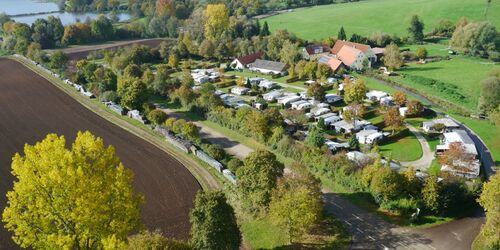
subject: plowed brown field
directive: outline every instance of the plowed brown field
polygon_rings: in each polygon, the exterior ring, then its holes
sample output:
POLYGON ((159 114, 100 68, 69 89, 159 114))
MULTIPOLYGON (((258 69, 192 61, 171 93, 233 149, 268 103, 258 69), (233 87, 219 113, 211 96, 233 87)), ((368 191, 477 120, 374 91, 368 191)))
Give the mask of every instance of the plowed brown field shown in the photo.
MULTIPOLYGON (((6 204, 6 192, 12 188, 13 177, 10 172, 11 159, 14 153, 22 151, 25 143, 32 144, 43 139, 49 133, 54 133, 65 136, 68 143, 72 143, 78 131, 83 131, 87 130, 104 139, 104 143, 115 146, 118 155, 125 166, 133 170, 135 175, 134 184, 135 190, 145 196, 146 201, 142 208, 142 219, 148 229, 160 229, 165 235, 180 238, 188 238, 190 226, 188 216, 196 192, 200 189, 200 185, 187 169, 179 162, 171 156, 149 143, 111 123, 87 109, 46 80, 21 64, 12 60, 0 58, 0 207, 2 211, 6 204)), ((2 226, 0 230, 0 249, 11 249, 15 247, 8 233, 2 226)))

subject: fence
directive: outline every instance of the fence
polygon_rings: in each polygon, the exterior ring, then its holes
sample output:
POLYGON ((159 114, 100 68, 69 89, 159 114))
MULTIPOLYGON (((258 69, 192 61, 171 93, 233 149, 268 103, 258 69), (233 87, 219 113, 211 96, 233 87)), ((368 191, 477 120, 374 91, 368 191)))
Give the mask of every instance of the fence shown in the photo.
POLYGON ((201 150, 197 150, 196 149, 195 154, 197 157, 205 162, 216 169, 218 172, 222 172, 224 167, 223 166, 222 164, 205 153, 201 150))

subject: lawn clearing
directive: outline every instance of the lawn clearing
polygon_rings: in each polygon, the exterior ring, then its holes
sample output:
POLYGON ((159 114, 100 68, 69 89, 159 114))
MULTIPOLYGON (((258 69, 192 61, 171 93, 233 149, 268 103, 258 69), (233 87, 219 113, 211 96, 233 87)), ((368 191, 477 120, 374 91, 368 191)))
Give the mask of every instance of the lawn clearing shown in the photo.
MULTIPOLYGON (((438 1, 430 0, 369 0, 358 2, 326 5, 307 8, 303 8, 273 16, 265 19, 268 23, 271 30, 286 29, 307 40, 320 39, 332 36, 336 37, 340 27, 344 27, 348 38, 354 33, 369 36, 377 32, 384 32, 390 34, 396 34, 400 36, 408 34, 407 29, 412 15, 417 14, 424 21, 425 27, 424 32, 429 32, 443 19, 449 19, 455 23, 461 16, 466 16, 471 20, 485 20, 483 16, 487 1, 471 0, 458 1, 454 0, 442 0, 438 1)), ((487 20, 493 23, 496 27, 500 27, 500 19, 496 17, 494 13, 500 13, 500 4, 492 2, 487 20)))
POLYGON ((411 161, 418 160, 422 155, 422 149, 420 143, 414 134, 407 129, 405 129, 397 134, 390 136, 382 142, 379 146, 380 152, 383 156, 388 157, 394 160, 401 161, 411 161))

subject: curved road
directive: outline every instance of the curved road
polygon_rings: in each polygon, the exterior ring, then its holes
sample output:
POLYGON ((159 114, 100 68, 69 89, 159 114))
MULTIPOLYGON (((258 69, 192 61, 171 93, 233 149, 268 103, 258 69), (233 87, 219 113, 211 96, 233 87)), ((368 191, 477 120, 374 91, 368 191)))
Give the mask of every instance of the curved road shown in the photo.
POLYGON ((338 219, 342 221, 353 237, 350 249, 403 249, 436 250, 441 249, 446 250, 450 249, 457 250, 469 250, 484 221, 483 215, 479 214, 473 217, 461 219, 435 227, 424 229, 419 229, 400 227, 384 220, 377 215, 359 208, 346 199, 338 195, 324 190, 325 207, 326 211, 332 214, 338 219))

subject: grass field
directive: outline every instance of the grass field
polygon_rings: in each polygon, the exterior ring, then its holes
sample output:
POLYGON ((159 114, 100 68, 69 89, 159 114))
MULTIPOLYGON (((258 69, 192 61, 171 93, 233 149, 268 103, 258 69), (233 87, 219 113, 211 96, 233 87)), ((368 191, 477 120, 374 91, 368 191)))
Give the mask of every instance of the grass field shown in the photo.
MULTIPOLYGON (((296 34, 303 39, 320 39, 331 36, 336 36, 341 26, 343 26, 349 38, 352 33, 369 36, 376 32, 384 32, 389 34, 406 35, 411 16, 415 14, 419 15, 425 24, 425 32, 431 31, 438 24, 441 19, 449 19, 455 22, 462 16, 466 16, 472 20, 485 20, 484 15, 486 1, 478 0, 465 0, 461 1, 453 0, 368 0, 359 2, 327 5, 300 9, 266 18, 271 30, 286 29, 296 34)), ((492 1, 487 20, 500 27, 500 18, 494 13, 500 13, 500 2, 492 1)))
POLYGON ((478 111, 478 102, 480 94, 480 82, 487 77, 488 73, 496 67, 500 66, 492 64, 488 61, 477 58, 462 56, 456 56, 449 60, 445 60, 423 64, 412 63, 398 71, 411 77, 398 76, 390 78, 397 81, 403 85, 417 90, 428 96, 433 96, 453 103, 473 111, 478 111), (429 85, 417 79, 432 79, 444 83, 444 88, 438 88, 437 85, 429 85), (457 97, 452 92, 458 93, 464 97, 457 97))
POLYGON ((418 160, 422 155, 422 149, 420 143, 417 139, 414 134, 413 134, 407 130, 400 132, 400 133, 386 139, 379 145, 380 153, 386 157, 390 157, 394 160, 401 161, 411 161, 418 160))

